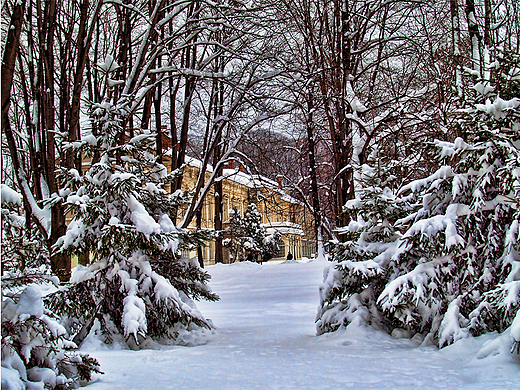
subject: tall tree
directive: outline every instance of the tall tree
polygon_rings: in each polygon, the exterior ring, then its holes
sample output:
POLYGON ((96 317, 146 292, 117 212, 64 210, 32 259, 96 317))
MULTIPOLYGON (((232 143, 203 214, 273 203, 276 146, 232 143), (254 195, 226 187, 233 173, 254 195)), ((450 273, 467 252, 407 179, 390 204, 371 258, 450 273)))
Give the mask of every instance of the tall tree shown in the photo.
MULTIPOLYGON (((70 170, 67 176, 71 187, 79 189, 67 196, 67 203, 75 215, 65 235, 57 242, 57 250, 73 252, 87 248, 92 250, 93 263, 83 277, 74 280, 70 288, 51 297, 52 305, 69 318, 70 331, 75 334, 75 343, 80 344, 88 334, 95 320, 99 320, 109 343, 115 338, 123 337, 129 347, 136 348, 146 339, 177 339, 179 330, 195 325, 207 328, 211 327, 195 308, 192 299, 218 299, 204 286, 210 276, 188 260, 180 258, 178 249, 188 248, 205 237, 176 228, 170 217, 184 201, 179 193, 168 194, 164 187, 183 172, 176 170, 168 176, 166 167, 158 162, 153 154, 156 138, 152 135, 136 135, 120 151, 119 138, 129 102, 125 100, 112 102, 107 96, 102 102, 93 104, 90 111, 93 119, 104 131, 99 140, 100 161, 92 165, 83 177, 70 170), (73 296, 81 296, 79 305, 67 305, 73 296), (121 151, 121 165, 113 157, 121 151)), ((111 59, 98 65, 103 73, 112 73, 116 68, 111 59)), ((88 142, 84 146, 88 148, 99 147, 88 142)))
MULTIPOLYGON (((91 8, 88 1, 67 3, 71 15, 67 18, 66 11, 55 1, 29 1, 26 8, 26 23, 20 26, 24 43, 15 47, 14 55, 18 60, 16 76, 14 86, 18 92, 15 106, 22 114, 17 121, 17 130, 10 144, 10 159, 19 167, 14 169, 17 176, 17 185, 22 191, 27 210, 46 238, 48 249, 51 253, 51 264, 53 271, 66 281, 70 274, 70 260, 69 256, 54 254, 51 250, 52 246, 65 231, 65 212, 60 195, 60 185, 56 170, 61 166, 72 168, 80 165, 78 159, 73 159, 70 153, 65 157, 61 142, 63 136, 72 141, 78 139, 79 127, 80 94, 83 81, 83 69, 90 42, 89 26, 96 23, 97 7, 91 8), (74 73, 73 81, 69 76, 74 73)), ((9 7, 11 2, 6 2, 4 6, 9 7)), ((18 2, 14 9, 19 9, 18 2)))
MULTIPOLYGON (((305 0, 283 3, 280 11, 290 16, 286 24, 289 32, 289 63, 298 78, 294 90, 301 112, 301 125, 304 130, 314 127, 312 140, 307 133, 307 144, 315 148, 316 165, 324 183, 333 183, 321 196, 320 205, 325 205, 325 193, 333 198, 333 210, 331 214, 335 226, 347 225, 349 219, 341 211, 347 200, 354 198, 362 186, 357 184, 354 172, 357 165, 364 164, 371 148, 376 145, 394 158, 401 158, 415 152, 420 157, 420 145, 414 141, 423 138, 433 139, 440 132, 431 124, 441 121, 447 106, 443 101, 442 82, 435 82, 443 76, 436 70, 435 55, 441 48, 442 42, 438 37, 441 30, 425 16, 435 12, 446 15, 439 5, 406 1, 378 1, 305 0), (324 164, 331 166, 330 179, 322 176, 330 170, 324 164), (413 35, 413 40, 405 38, 413 35)), ((310 190, 312 175, 307 175, 310 190)), ((417 165, 415 169, 424 167, 423 163, 417 165)))

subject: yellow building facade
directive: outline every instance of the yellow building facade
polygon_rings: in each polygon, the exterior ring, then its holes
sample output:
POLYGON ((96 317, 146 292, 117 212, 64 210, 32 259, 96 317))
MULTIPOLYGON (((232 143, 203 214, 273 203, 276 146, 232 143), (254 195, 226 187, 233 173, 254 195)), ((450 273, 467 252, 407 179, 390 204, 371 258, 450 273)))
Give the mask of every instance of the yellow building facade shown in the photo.
MULTIPOLYGON (((279 243, 280 250, 273 259, 285 259, 288 253, 292 254, 294 259, 309 258, 315 256, 316 241, 313 235, 313 217, 303 203, 289 195, 283 188, 280 181, 276 182, 259 175, 254 175, 244 172, 243 167, 235 167, 233 162, 224 167, 222 176, 223 224, 225 230, 229 220, 231 210, 236 208, 243 217, 250 202, 254 202, 262 217, 262 225, 266 230, 268 235, 273 234, 275 229, 281 233, 282 239, 279 243)), ((187 165, 184 170, 182 190, 189 191, 194 189, 200 171, 201 161, 187 157, 187 165)), ((202 211, 202 228, 214 229, 215 204, 215 196, 213 186, 205 198, 202 211)), ((203 255, 205 263, 210 264, 214 262, 215 256, 215 247, 214 242, 208 242, 203 249, 203 255)), ((224 262, 229 263, 233 261, 228 251, 224 248, 224 262)), ((206 182, 212 173, 212 168, 208 167, 206 174, 206 182)), ((190 257, 196 257, 195 251, 183 255, 190 257)), ((195 228, 194 220, 189 228, 195 228)))
MULTIPOLYGON (((316 255, 316 242, 313 231, 313 217, 303 203, 289 195, 283 188, 280 180, 276 182, 259 175, 254 175, 244 172, 244 167, 235 167, 232 162, 223 168, 222 182, 223 214, 223 226, 225 231, 230 215, 229 211, 236 208, 243 217, 250 201, 255 203, 259 212, 262 216, 261 224, 265 228, 268 235, 273 234, 275 229, 281 233, 282 239, 279 243, 279 252, 274 256, 273 260, 285 259, 290 252, 296 261, 305 257, 310 258, 316 255)), ((201 161, 187 156, 186 165, 183 173, 182 190, 186 192, 192 191, 196 186, 201 165, 201 161)), ((214 229, 215 201, 215 195, 213 185, 204 200, 202 211, 202 229, 214 229)), ((208 242, 202 249, 205 264, 212 264, 215 260, 215 242, 208 242)), ((171 158, 167 152, 163 158, 163 163, 170 172, 171 158)), ((224 263, 234 262, 228 250, 224 247, 224 263)), ((212 167, 208 166, 205 179, 206 183, 213 172, 212 167)), ((189 258, 196 257, 196 251, 182 253, 189 258)), ((86 170, 90 165, 90 159, 85 158, 83 164, 86 170)), ((180 210, 177 223, 182 219, 183 211, 180 210)), ((72 266, 77 265, 78 259, 73 257, 72 266)), ((195 219, 188 228, 195 229, 195 219)), ((72 218, 70 213, 67 217, 67 225, 72 218)))

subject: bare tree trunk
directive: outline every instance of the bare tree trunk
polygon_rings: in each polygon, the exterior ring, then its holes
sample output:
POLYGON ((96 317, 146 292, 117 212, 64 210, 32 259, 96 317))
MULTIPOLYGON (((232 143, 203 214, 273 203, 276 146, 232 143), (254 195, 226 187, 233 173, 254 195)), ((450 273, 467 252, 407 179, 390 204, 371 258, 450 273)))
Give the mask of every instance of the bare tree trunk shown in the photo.
MULTIPOLYGON (((223 229, 223 186, 222 181, 217 181, 214 185, 214 200, 215 204, 214 219, 214 227, 218 234, 215 241, 215 263, 222 263, 224 262, 223 229)), ((215 119, 218 117, 223 115, 224 95, 224 85, 222 81, 215 81, 215 119)), ((222 157, 221 135, 219 134, 215 144, 214 153, 214 167, 218 167, 217 176, 221 177, 223 173, 222 166, 217 166, 218 162, 222 157)), ((214 69, 223 71, 225 65, 221 57, 219 65, 219 59, 214 69)))
MULTIPOLYGON (((9 112, 14 71, 19 44, 21 30, 24 19, 25 1, 17 2, 12 11, 11 18, 4 50, 1 68, 1 104, 2 109, 1 113, 2 117, 2 129, 10 129, 9 118, 8 114, 9 112)), ((17 159, 17 153, 15 153, 14 159, 17 159)))
MULTIPOLYGON (((35 215, 34 197, 30 191, 27 180, 23 173, 18 154, 18 149, 11 128, 8 115, 10 103, 10 98, 14 69, 18 48, 25 3, 20 2, 14 7, 7 39, 3 58, 1 79, 2 83, 1 91, 2 107, 2 128, 7 140, 16 177, 22 191, 26 212, 31 213, 47 241, 47 245, 51 254, 51 269, 62 280, 68 280, 70 273, 70 257, 65 255, 52 255, 52 246, 65 231, 65 215, 62 205, 58 204, 51 207, 51 231, 47 231, 42 220, 35 215)), ((46 154, 48 166, 47 173, 51 173, 47 177, 50 193, 57 193, 57 185, 54 172, 55 168, 54 141, 53 135, 54 123, 53 90, 53 71, 54 67, 52 50, 53 32, 50 28, 47 37, 47 44, 43 51, 44 55, 46 73, 46 83, 50 80, 52 85, 45 95, 45 125, 47 129, 47 149, 46 154)), ((50 3, 46 13, 52 19, 55 15, 55 4, 50 3)))
MULTIPOLYGON (((156 137, 156 154, 159 163, 162 163, 163 148, 162 129, 162 114, 161 110, 162 88, 162 84, 160 83, 155 87, 154 96, 154 102, 153 100, 154 108, 155 119, 156 137)), ((162 65, 162 63, 160 55, 157 59, 157 66, 159 69, 162 65)))
MULTIPOLYGON (((182 121, 180 131, 180 136, 179 143, 176 166, 179 168, 185 163, 186 151, 188 140, 188 134, 190 117, 192 100, 196 85, 196 78, 190 75, 186 76, 184 94, 184 100, 182 114, 182 121)), ((197 33, 191 40, 192 46, 185 49, 184 65, 190 69, 195 69, 197 57, 197 47, 196 43, 197 39, 197 33)), ((194 17, 199 13, 201 6, 200 2, 196 2, 190 5, 190 9, 188 13, 188 19, 194 17)), ((179 176, 175 184, 175 190, 181 189, 182 183, 182 176, 179 176)), ((190 22, 188 23, 192 24, 195 22, 190 22)))
MULTIPOLYGON (((41 79, 36 77, 35 63, 32 61, 27 61, 28 80, 25 76, 23 69, 22 53, 18 52, 21 81, 26 114, 25 115, 26 126, 29 138, 29 146, 31 165, 30 163, 32 177, 33 193, 36 199, 40 201, 43 199, 42 185, 42 181, 44 177, 44 171, 41 134, 41 124, 38 117, 34 118, 36 123, 34 123, 31 117, 31 112, 35 107, 38 111, 41 101, 37 83, 41 83, 41 79)), ((35 50, 36 46, 34 39, 32 28, 32 23, 27 23, 27 49, 29 58, 36 58, 35 50)), ((33 5, 31 0, 27 9, 27 19, 32 20, 33 5)))
MULTIPOLYGON (((215 204, 214 217, 214 226, 215 230, 218 234, 215 240, 215 263, 223 263, 223 249, 224 251, 222 234, 223 228, 223 188, 222 181, 218 181, 214 183, 214 200, 215 204)), ((215 167, 221 159, 221 152, 220 139, 218 139, 216 145, 214 152, 214 157, 213 162, 215 167)), ((218 177, 222 176, 222 167, 219 167, 217 174, 218 177)))
POLYGON ((323 243, 318 242, 323 239, 321 231, 322 219, 319 195, 317 173, 317 166, 315 154, 316 152, 315 137, 316 137, 313 120, 314 104, 314 97, 312 93, 309 93, 307 99, 307 105, 308 113, 306 121, 307 137, 309 156, 309 166, 311 185, 311 192, 314 223, 314 233, 316 240, 317 238, 316 246, 317 252, 323 245, 323 243))
MULTIPOLYGON (((41 176, 41 171, 38 166, 36 156, 34 141, 34 126, 32 122, 30 113, 31 105, 29 99, 29 90, 23 67, 23 63, 21 57, 20 52, 18 52, 18 61, 20 69, 20 87, 22 91, 24 108, 25 108, 25 120, 28 137, 29 153, 29 166, 32 173, 33 187, 34 185, 33 192, 37 194, 41 194, 41 184, 40 180, 41 176)), ((30 211, 31 209, 27 203, 26 197, 24 195, 24 210, 26 210, 26 231, 28 235, 31 232, 32 218, 30 211)), ((6 127, 10 127, 10 124, 6 124, 6 127)), ((20 165, 18 161, 16 165, 20 165)))
POLYGON ((484 44, 486 48, 490 48, 491 44, 492 44, 491 33, 491 23, 492 9, 491 0, 484 0, 484 44))
POLYGON ((460 48, 460 21, 458 9, 458 0, 450 0, 450 12, 452 20, 452 33, 453 51, 453 55, 455 66, 455 80, 457 95, 461 98, 463 97, 462 78, 462 58, 460 48))
MULTIPOLYGON (((26 226, 28 231, 30 230, 31 212, 31 208, 27 197, 28 188, 20 182, 24 179, 20 176, 22 173, 18 154, 18 150, 10 124, 9 116, 9 112, 14 71, 18 50, 21 30, 24 19, 25 2, 18 2, 13 8, 3 55, 1 69, 1 117, 2 131, 6 138, 16 179, 20 185, 22 192, 24 208, 26 212, 26 226)), ((46 236, 45 228, 41 224, 37 224, 41 231, 46 236)), ((24 97, 27 105, 27 98, 25 92, 24 97)), ((4 181, 2 169, 2 184, 4 181)), ((2 263, 2 274, 4 268, 2 263)))
MULTIPOLYGON (((71 2, 66 5, 62 4, 63 7, 66 7, 65 12, 61 13, 60 23, 63 27, 62 43, 58 45, 59 51, 59 90, 57 98, 59 102, 58 115, 58 127, 62 134, 69 133, 68 139, 71 141, 77 141, 77 136, 71 137, 70 132, 71 115, 70 104, 71 86, 72 82, 69 70, 69 64, 74 61, 72 54, 72 42, 75 23, 69 21, 77 19, 75 7, 71 7, 71 2), (71 16, 67 24, 67 17, 62 14, 71 16)), ((70 149, 66 151, 64 161, 64 156, 60 156, 61 164, 69 169, 73 167, 75 152, 70 149)), ((78 40, 82 39, 78 35, 78 40)))
MULTIPOLYGON (((197 256, 200 268, 204 268, 204 260, 202 246, 198 246, 197 249, 197 256)), ((202 228, 202 209, 197 210, 196 220, 196 224, 197 230, 201 230, 202 228)))
MULTIPOLYGON (((179 148, 178 141, 176 118, 176 104, 177 94, 179 90, 181 78, 177 78, 176 83, 174 80, 173 72, 169 72, 168 82, 169 98, 169 115, 170 123, 171 153, 171 168, 170 166, 172 172, 178 168, 177 163, 177 157, 179 148)), ((172 182, 170 189, 172 193, 176 190, 176 182, 172 182)), ((174 28, 172 19, 169 23, 169 32, 173 31, 174 28)), ((170 41, 168 45, 171 50, 173 47, 173 42, 170 41)))
MULTIPOLYGON (((75 69, 73 85, 72 100, 70 109, 69 140, 71 142, 81 139, 80 126, 80 113, 81 93, 84 81, 84 73, 92 40, 93 28, 88 26, 88 18, 89 0, 83 0, 80 6, 80 21, 76 45, 78 46, 76 69, 75 69)), ((80 155, 71 156, 67 154, 67 168, 75 167, 81 175, 82 169, 82 159, 80 155)), ((101 6, 101 1, 98 1, 92 18, 91 23, 95 24, 97 20, 101 6)))
MULTIPOLYGON (((169 81, 169 90, 170 108, 169 112, 170 118, 170 134, 172 147, 171 154, 171 172, 178 168, 177 164, 178 142, 176 122, 176 99, 180 84, 180 78, 175 85, 172 76, 170 76, 169 81)), ((172 182, 170 190, 172 194, 176 189, 176 183, 172 182)))
MULTIPOLYGON (((54 82, 55 60, 53 51, 54 45, 57 9, 55 0, 51 0, 45 3, 44 17, 46 21, 46 29, 41 33, 46 34, 45 41, 40 41, 43 64, 45 88, 43 94, 43 101, 44 129, 46 136, 46 152, 45 150, 46 179, 49 190, 51 196, 58 193, 59 187, 56 175, 55 121, 54 92, 54 82)), ((48 237, 48 246, 51 253, 51 268, 56 275, 63 281, 67 281, 70 277, 71 265, 70 256, 62 253, 58 254, 53 254, 52 248, 59 238, 64 235, 66 231, 65 210, 62 203, 59 202, 51 206, 51 226, 50 233, 48 237)))
POLYGON ((472 66, 473 70, 477 73, 476 79, 480 79, 482 75, 481 41, 482 41, 480 33, 479 34, 478 24, 476 20, 475 7, 474 0, 466 0, 466 13, 472 56, 471 54, 472 62, 472 66))
MULTIPOLYGON (((118 17, 118 23, 119 27, 118 32, 118 40, 120 43, 117 61, 120 66, 116 73, 118 81, 126 79, 129 69, 131 69, 131 65, 129 62, 131 59, 131 49, 132 27, 130 15, 132 11, 127 8, 117 5, 115 6, 118 17)), ((123 4, 130 4, 132 0, 124 0, 123 4)), ((120 95, 115 95, 114 99, 118 99, 120 95)))
MULTIPOLYGON (((180 132, 180 137, 178 146, 178 150, 176 166, 179 167, 183 166, 185 162, 186 152, 188 141, 188 134, 192 99, 196 84, 195 77, 189 75, 186 80, 184 95, 182 122, 180 132)), ((182 176, 179 176, 176 182, 175 186, 175 190, 181 189, 182 185, 182 176)))

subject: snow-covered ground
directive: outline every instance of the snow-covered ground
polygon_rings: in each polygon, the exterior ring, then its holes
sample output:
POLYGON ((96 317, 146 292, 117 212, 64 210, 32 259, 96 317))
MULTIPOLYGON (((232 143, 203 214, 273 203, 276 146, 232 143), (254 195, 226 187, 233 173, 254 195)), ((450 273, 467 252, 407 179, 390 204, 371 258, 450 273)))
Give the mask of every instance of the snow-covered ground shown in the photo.
POLYGON ((505 352, 483 358, 483 344, 492 345, 497 335, 486 336, 482 338, 462 340, 455 345, 440 351, 432 347, 418 347, 410 340, 396 340, 380 332, 365 328, 350 326, 347 330, 316 337, 314 323, 318 299, 318 289, 326 263, 321 261, 293 262, 272 262, 261 265, 250 263, 211 266, 206 268, 212 276, 211 287, 222 299, 217 302, 199 302, 198 307, 206 317, 212 319, 217 329, 212 333, 195 337, 192 342, 204 344, 190 347, 165 347, 160 350, 148 350, 134 351, 109 349, 90 340, 82 349, 98 359, 105 374, 97 376, 87 390, 137 389, 331 389, 520 389, 520 364, 505 352))

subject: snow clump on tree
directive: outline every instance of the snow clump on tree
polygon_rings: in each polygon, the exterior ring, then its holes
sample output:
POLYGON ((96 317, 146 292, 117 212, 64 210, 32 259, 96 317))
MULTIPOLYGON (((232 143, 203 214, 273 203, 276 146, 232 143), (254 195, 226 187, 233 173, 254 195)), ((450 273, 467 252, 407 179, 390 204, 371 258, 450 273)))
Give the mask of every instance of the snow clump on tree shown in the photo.
MULTIPOLYGON (((99 373, 97 361, 86 354, 80 354, 73 351, 78 347, 68 339, 68 335, 65 329, 49 311, 45 310, 41 290, 35 282, 42 283, 46 278, 38 273, 30 272, 25 274, 15 273, 3 275, 2 282, 2 344, 1 348, 2 370, 2 389, 38 389, 42 388, 57 389, 74 389, 79 387, 80 381, 90 381, 93 372, 99 373), (26 282, 33 282, 24 287, 26 282)), ((47 276, 47 282, 59 283, 58 278, 47 276)))

